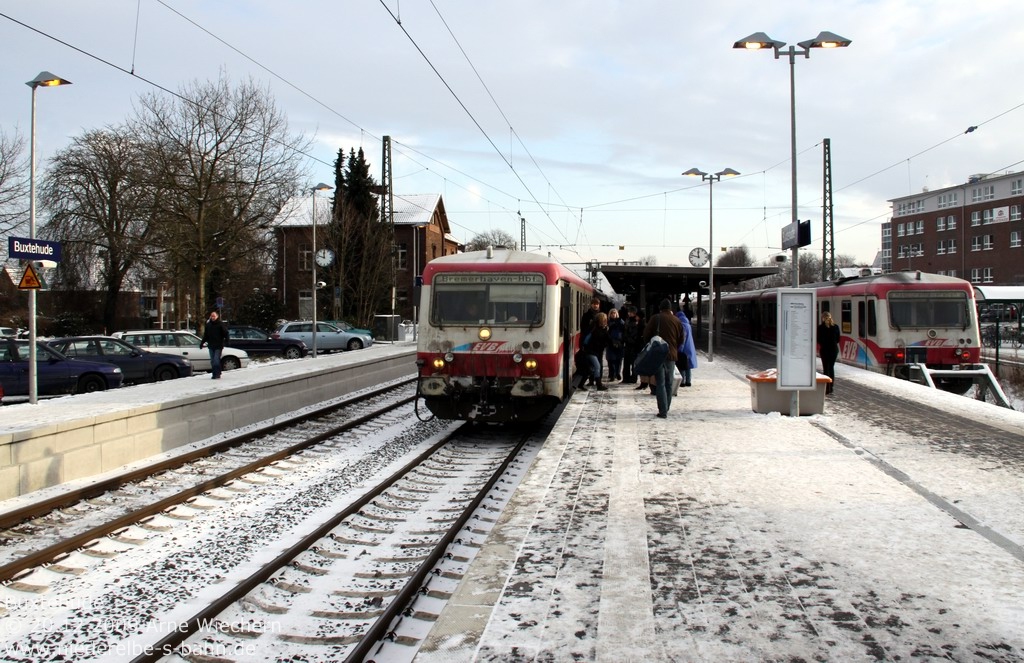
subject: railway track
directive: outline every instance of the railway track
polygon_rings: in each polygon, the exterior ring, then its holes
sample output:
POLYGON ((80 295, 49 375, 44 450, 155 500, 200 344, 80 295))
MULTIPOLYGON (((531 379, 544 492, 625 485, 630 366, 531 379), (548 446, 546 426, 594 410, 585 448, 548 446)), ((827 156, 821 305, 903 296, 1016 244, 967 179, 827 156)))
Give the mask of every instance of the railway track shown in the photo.
POLYGON ((253 429, 235 434, 214 443, 132 471, 127 471, 93 484, 0 515, 0 583, 17 582, 20 575, 41 564, 57 562, 72 551, 92 546, 104 537, 117 536, 127 527, 138 524, 145 526, 156 516, 171 513, 183 506, 196 505, 201 495, 213 500, 234 490, 233 482, 247 475, 264 473, 275 464, 340 435, 398 406, 412 401, 411 379, 379 388, 253 429))
POLYGON ((104 492, 93 487, 48 505, 7 514, 0 552, 4 579, 0 586, 0 661, 135 660, 264 660, 216 653, 250 651, 254 646, 311 652, 305 660, 363 660, 371 648, 396 646, 407 652, 432 614, 431 602, 443 602, 484 537, 519 478, 502 477, 513 462, 524 472, 530 455, 511 460, 528 435, 513 440, 469 427, 473 436, 447 440, 458 424, 418 419, 407 384, 398 384, 235 436, 162 465, 112 479, 104 492), (420 601, 416 609, 398 618, 413 598, 420 601), (258 633, 257 621, 271 625, 266 634, 258 633), (310 620, 330 625, 310 631, 310 620), (347 579, 346 596, 338 577, 347 579))

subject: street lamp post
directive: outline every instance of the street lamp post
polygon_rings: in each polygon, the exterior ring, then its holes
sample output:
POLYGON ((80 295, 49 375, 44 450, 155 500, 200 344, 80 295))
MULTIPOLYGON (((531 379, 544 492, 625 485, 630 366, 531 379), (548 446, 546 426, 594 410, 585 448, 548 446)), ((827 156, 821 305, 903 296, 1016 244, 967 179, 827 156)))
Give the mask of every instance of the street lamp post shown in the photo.
POLYGON ((692 168, 682 174, 686 176, 700 176, 703 181, 707 181, 709 185, 709 219, 708 284, 709 300, 708 309, 709 325, 708 348, 708 361, 713 363, 714 353, 713 349, 714 337, 714 324, 715 320, 714 305, 715 296, 714 285, 714 255, 715 257, 713 238, 713 185, 715 181, 720 181, 722 176, 730 177, 741 174, 729 167, 712 175, 696 168, 692 168))
POLYGON ((324 183, 320 183, 311 188, 312 202, 312 250, 311 257, 312 291, 311 295, 312 305, 312 337, 311 354, 313 358, 317 358, 317 287, 316 256, 317 252, 316 245, 316 228, 317 224, 316 213, 316 204, 317 192, 329 190, 334 188, 324 183))
MULTIPOLYGON (((71 82, 44 70, 32 80, 26 83, 31 89, 30 156, 30 239, 36 239, 36 222, 35 213, 36 203, 35 182, 36 160, 36 90, 40 87, 49 87, 72 84, 71 82)), ((28 311, 29 321, 29 402, 35 405, 38 401, 37 354, 36 342, 37 336, 36 322, 37 308, 37 289, 30 289, 28 311)))
MULTIPOLYGON (((775 59, 779 59, 781 54, 787 55, 790 67, 791 137, 791 222, 797 225, 797 162, 796 139, 795 86, 795 59, 799 55, 809 58, 811 48, 838 48, 850 46, 851 41, 828 31, 822 31, 816 38, 798 43, 799 48, 791 45, 787 50, 781 50, 787 43, 773 40, 763 32, 758 32, 734 43, 734 48, 753 50, 772 49, 775 59)), ((799 287, 799 275, 798 246, 792 246, 792 287, 799 287)))

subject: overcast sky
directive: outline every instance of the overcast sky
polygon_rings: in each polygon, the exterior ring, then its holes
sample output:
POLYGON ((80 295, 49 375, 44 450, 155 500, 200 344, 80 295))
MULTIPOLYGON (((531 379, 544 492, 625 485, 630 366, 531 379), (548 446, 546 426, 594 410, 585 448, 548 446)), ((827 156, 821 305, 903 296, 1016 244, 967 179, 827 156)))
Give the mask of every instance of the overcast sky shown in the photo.
POLYGON ((789 58, 735 49, 732 43, 757 31, 793 45, 829 30, 853 41, 845 50, 816 49, 794 64, 800 218, 812 220, 813 251, 822 252, 823 138, 831 138, 836 251, 870 263, 880 246, 880 223, 889 218, 891 198, 962 183, 972 174, 1019 170, 1024 159, 1024 93, 1019 86, 1024 38, 1024 1, 1002 0, 968 3, 949 0, 793 0, 783 3, 741 0, 717 3, 581 0, 369 0, 334 2, 135 0, 0 0, 0 127, 28 136, 31 94, 25 83, 44 69, 74 82, 68 87, 40 90, 37 96, 37 144, 42 161, 83 131, 124 121, 139 95, 227 74, 235 82, 251 76, 269 87, 294 130, 316 137, 308 162, 308 183, 330 182, 337 149, 364 148, 379 179, 382 135, 393 137, 394 193, 442 193, 455 237, 466 242, 479 232, 497 228, 520 237, 520 213, 527 221, 527 248, 552 251, 564 260, 612 262, 654 256, 659 264, 686 264, 690 249, 709 245, 708 184, 680 174, 693 166, 713 173, 729 166, 743 175, 714 184, 714 247, 747 246, 758 260, 779 252, 781 228, 791 221, 789 58))

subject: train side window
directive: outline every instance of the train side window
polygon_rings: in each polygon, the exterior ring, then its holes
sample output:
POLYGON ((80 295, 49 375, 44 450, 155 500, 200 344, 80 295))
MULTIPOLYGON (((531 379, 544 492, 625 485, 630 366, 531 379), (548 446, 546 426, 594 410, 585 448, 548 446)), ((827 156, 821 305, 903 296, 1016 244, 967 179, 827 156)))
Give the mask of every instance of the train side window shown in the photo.
POLYGON ((868 336, 872 337, 877 336, 876 300, 870 299, 866 301, 867 311, 867 326, 868 336))
POLYGON ((852 302, 849 300, 842 300, 840 303, 840 317, 841 333, 851 335, 853 330, 852 321, 852 316, 853 312, 852 307, 852 302))
POLYGON ((862 338, 866 336, 866 301, 857 301, 858 317, 858 337, 862 338))

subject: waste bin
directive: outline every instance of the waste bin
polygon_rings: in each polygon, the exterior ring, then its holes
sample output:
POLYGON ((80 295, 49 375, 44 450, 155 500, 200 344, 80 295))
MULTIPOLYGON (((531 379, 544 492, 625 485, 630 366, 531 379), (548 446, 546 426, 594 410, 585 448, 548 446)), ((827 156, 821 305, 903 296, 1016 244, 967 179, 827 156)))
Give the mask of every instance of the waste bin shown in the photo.
POLYGON ((373 332, 375 340, 379 340, 394 341, 398 340, 399 334, 400 316, 396 315, 374 315, 373 332))
MULTIPOLYGON (((761 372, 746 375, 751 387, 752 411, 763 414, 773 412, 778 412, 788 415, 791 410, 791 402, 793 391, 789 390, 782 391, 777 388, 777 369, 769 369, 761 372)), ((826 387, 832 378, 816 373, 816 384, 814 390, 800 390, 799 407, 799 415, 804 416, 823 413, 824 409, 826 387)))

